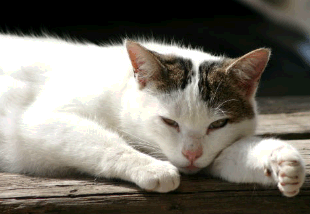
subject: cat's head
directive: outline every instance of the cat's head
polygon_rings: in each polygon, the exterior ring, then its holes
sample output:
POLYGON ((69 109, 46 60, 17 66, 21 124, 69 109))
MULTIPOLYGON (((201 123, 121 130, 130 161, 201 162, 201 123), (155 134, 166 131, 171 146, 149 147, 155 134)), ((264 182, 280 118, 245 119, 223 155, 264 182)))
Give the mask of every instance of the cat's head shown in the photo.
POLYGON ((233 59, 225 57, 215 57, 197 50, 191 50, 170 46, 142 45, 132 41, 126 41, 126 47, 133 68, 137 97, 130 102, 140 110, 136 111, 129 107, 135 116, 131 116, 131 128, 127 128, 127 132, 149 142, 146 144, 156 144, 171 163, 178 167, 184 173, 194 173, 209 165, 222 150, 240 138, 253 134, 256 126, 256 104, 254 99, 259 80, 269 60, 270 50, 264 48, 255 50, 239 58, 233 59))

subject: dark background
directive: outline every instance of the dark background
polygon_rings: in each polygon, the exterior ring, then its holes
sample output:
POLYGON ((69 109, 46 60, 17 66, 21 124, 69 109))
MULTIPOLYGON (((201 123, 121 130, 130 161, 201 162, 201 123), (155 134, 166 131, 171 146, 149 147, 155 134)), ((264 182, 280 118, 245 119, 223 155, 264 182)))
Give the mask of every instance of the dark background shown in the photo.
POLYGON ((301 95, 310 95, 310 68, 305 57, 298 54, 298 50, 293 48, 293 44, 308 42, 307 35, 300 30, 288 28, 285 24, 281 25, 275 24, 256 11, 236 1, 212 1, 212 6, 195 5, 195 6, 180 5, 172 10, 163 6, 153 8, 155 12, 143 12, 138 9, 128 11, 129 5, 120 6, 125 12, 118 9, 116 15, 113 9, 120 2, 114 2, 114 6, 108 8, 112 14, 107 16, 107 7, 100 13, 101 8, 94 10, 87 10, 81 13, 73 7, 70 14, 66 11, 55 9, 50 13, 24 15, 15 20, 3 18, 0 22, 0 29, 5 32, 32 33, 48 32, 63 36, 69 36, 90 41, 98 44, 109 41, 120 42, 125 37, 149 36, 160 39, 180 41, 187 45, 203 47, 205 51, 220 55, 224 54, 231 57, 238 57, 254 49, 262 47, 268 47, 272 49, 272 56, 267 68, 263 75, 258 93, 259 96, 278 96, 301 95), (199 15, 205 18, 163 18, 164 14, 172 16, 188 15, 187 17, 199 15))

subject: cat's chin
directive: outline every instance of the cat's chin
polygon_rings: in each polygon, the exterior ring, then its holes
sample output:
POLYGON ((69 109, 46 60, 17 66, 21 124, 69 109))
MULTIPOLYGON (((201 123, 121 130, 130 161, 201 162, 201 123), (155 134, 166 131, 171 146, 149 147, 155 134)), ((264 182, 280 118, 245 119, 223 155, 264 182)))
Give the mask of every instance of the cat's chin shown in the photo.
POLYGON ((202 168, 194 167, 195 166, 192 166, 188 167, 180 167, 178 168, 181 173, 188 174, 194 174, 200 171, 202 168))

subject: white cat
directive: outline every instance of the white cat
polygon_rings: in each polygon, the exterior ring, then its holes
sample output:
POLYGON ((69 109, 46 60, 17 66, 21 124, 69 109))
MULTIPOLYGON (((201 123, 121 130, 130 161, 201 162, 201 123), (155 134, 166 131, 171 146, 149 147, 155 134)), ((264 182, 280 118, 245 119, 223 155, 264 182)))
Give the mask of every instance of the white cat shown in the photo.
POLYGON ((91 44, 82 44, 50 38, 21 37, 9 35, 0 35, 0 66, 2 73, 0 77, 0 169, 4 171, 48 176, 61 175, 77 171, 100 177, 117 178, 133 182, 143 189, 160 192, 168 192, 178 188, 180 181, 179 171, 186 173, 194 173, 204 168, 212 174, 233 182, 254 182, 262 184, 277 184, 281 192, 286 196, 295 196, 304 182, 305 174, 304 163, 296 149, 279 140, 253 137, 256 125, 256 104, 254 98, 259 79, 269 59, 270 51, 266 49, 258 49, 236 59, 213 56, 198 50, 181 47, 177 45, 165 45, 153 42, 141 42, 125 41, 123 45, 98 46, 91 44))

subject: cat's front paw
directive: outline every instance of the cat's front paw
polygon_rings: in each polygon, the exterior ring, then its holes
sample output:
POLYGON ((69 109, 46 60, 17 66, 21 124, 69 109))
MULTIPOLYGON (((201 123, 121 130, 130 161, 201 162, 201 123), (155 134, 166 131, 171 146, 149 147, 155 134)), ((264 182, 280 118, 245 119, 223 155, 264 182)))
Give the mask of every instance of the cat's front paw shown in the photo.
POLYGON ((140 166, 137 172, 137 176, 135 180, 136 183, 142 188, 148 191, 152 191, 164 193, 164 192, 168 192, 174 190, 179 186, 180 182, 180 175, 177 168, 170 163, 165 161, 156 161, 156 162, 149 164, 145 166, 140 166))
POLYGON ((295 149, 288 145, 284 145, 274 150, 271 154, 269 158, 267 166, 265 168, 265 175, 273 177, 277 183, 277 185, 282 194, 288 197, 292 197, 298 194, 301 187, 304 182, 305 178, 305 167, 302 159, 299 153, 295 149))

